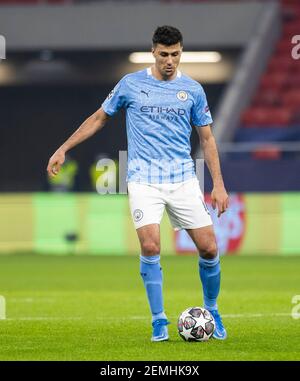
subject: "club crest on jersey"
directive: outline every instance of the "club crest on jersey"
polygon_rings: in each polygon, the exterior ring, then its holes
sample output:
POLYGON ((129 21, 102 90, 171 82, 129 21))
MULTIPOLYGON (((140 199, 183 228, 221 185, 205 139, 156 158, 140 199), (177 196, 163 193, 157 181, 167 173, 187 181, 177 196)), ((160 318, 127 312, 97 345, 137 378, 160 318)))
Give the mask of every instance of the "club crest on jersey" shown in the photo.
POLYGON ((188 97, 188 94, 184 91, 179 91, 177 94, 177 98, 182 101, 186 101, 188 97))

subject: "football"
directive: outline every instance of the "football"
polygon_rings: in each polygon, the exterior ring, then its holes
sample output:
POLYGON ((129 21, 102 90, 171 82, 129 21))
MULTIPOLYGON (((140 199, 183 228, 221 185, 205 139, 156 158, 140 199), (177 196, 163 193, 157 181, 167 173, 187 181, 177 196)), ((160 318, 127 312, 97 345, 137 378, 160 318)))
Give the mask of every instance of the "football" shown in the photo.
POLYGON ((186 341, 205 341, 209 340, 212 336, 215 330, 215 322, 213 317, 210 312, 202 307, 190 307, 181 313, 178 319, 177 328, 178 326, 178 332, 182 339, 186 341))

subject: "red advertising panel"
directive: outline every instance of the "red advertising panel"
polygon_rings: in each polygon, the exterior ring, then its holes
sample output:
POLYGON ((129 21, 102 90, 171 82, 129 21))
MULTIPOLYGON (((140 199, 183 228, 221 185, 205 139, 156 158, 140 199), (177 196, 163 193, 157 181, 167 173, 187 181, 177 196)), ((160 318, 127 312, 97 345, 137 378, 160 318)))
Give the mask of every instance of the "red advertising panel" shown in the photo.
MULTIPOLYGON (((230 207, 219 219, 217 216, 217 209, 213 210, 211 202, 210 194, 205 194, 205 200, 206 204, 212 218, 218 246, 220 254, 234 254, 239 250, 245 233, 246 220, 245 215, 245 204, 243 194, 230 194, 230 207)), ((175 233, 176 247, 176 253, 190 253, 197 252, 195 245, 184 229, 175 233)))

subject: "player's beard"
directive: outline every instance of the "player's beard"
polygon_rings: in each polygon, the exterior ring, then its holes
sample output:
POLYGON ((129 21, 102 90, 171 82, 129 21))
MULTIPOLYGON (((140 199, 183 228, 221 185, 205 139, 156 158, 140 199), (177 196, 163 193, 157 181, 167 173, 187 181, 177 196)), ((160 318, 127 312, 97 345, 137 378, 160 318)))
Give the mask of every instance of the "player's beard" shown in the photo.
POLYGON ((165 68, 163 72, 163 76, 167 78, 172 77, 174 74, 176 69, 177 68, 173 66, 173 67, 168 68, 168 67, 165 68))

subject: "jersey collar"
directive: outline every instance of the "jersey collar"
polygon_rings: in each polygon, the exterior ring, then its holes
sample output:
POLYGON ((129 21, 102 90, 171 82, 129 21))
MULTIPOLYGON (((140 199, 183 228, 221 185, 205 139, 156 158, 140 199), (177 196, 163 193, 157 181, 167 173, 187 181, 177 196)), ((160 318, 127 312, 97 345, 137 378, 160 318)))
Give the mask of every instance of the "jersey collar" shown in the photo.
MULTIPOLYGON (((147 70, 147 75, 153 76, 152 73, 151 67, 148 67, 147 70)), ((180 78, 182 74, 181 75, 181 71, 177 70, 177 76, 175 77, 180 78)))

